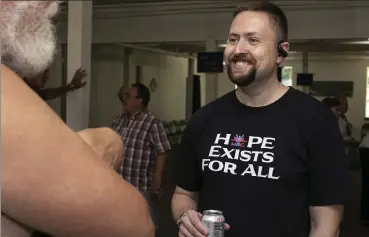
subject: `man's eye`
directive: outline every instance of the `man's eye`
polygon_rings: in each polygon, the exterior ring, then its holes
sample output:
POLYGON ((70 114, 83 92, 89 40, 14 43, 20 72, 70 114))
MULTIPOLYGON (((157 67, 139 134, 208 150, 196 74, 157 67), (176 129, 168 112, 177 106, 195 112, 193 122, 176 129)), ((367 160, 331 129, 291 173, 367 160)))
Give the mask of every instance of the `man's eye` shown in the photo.
POLYGON ((249 40, 248 40, 250 44, 256 44, 260 41, 258 39, 254 38, 249 38, 249 40))
POLYGON ((231 39, 228 39, 228 43, 232 44, 237 43, 238 40, 233 38, 229 38, 231 39))

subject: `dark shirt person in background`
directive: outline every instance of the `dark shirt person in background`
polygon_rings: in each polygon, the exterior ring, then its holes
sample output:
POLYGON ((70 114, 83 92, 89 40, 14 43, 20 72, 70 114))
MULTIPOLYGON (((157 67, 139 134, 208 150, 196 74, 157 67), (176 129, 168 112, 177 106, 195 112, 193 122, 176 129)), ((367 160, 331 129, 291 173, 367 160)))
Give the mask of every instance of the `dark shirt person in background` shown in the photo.
POLYGON ((337 118, 337 119, 341 117, 341 104, 339 100, 335 98, 327 97, 323 99, 322 102, 324 104, 330 108, 337 118))
POLYGON ((348 102, 346 97, 344 93, 341 93, 339 96, 335 97, 328 97, 323 99, 322 102, 326 105, 331 108, 332 112, 337 116, 338 120, 339 129, 341 133, 343 139, 346 146, 355 147, 359 146, 359 141, 356 140, 352 135, 352 125, 349 123, 345 114, 347 113, 348 109, 348 102))
POLYGON ((342 132, 343 130, 345 134, 344 139, 347 140, 353 140, 352 133, 352 129, 353 131, 352 125, 348 120, 346 115, 349 107, 346 95, 343 92, 336 97, 340 102, 340 107, 341 113, 339 119, 339 123, 340 129, 342 132))
POLYGON ((50 77, 50 73, 49 69, 48 69, 36 76, 31 78, 24 78, 25 82, 44 100, 52 100, 62 96, 70 92, 84 87, 88 83, 84 79, 87 75, 85 70, 79 67, 76 71, 71 82, 70 81, 67 85, 53 88, 44 88, 50 77))

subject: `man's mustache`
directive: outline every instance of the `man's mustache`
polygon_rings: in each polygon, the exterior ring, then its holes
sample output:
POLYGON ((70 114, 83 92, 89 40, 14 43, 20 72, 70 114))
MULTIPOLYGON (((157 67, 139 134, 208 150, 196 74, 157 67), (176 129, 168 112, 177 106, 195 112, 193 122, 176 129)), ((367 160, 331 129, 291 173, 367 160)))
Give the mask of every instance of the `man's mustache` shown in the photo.
POLYGON ((238 54, 234 55, 228 60, 232 62, 243 61, 253 65, 257 62, 256 61, 250 54, 238 54))

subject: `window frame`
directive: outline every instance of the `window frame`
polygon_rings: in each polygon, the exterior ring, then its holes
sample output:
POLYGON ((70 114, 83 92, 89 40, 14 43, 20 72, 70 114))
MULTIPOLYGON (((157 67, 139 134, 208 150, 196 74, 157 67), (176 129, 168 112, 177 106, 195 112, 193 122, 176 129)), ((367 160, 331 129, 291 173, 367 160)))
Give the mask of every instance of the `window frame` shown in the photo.
POLYGON ((367 66, 366 69, 366 83, 365 100, 364 117, 365 120, 369 120, 369 66, 367 66))

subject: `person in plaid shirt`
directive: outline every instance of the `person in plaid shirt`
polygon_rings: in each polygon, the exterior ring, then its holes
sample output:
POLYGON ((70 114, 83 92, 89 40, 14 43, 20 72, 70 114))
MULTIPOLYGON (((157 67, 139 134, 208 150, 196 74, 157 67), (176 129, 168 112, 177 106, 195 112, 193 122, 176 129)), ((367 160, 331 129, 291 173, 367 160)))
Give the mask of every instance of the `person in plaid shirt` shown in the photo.
POLYGON ((124 156, 124 161, 121 166, 119 172, 122 177, 140 190, 146 199, 150 208, 151 215, 154 223, 157 227, 157 212, 154 204, 161 194, 162 177, 167 153, 171 148, 163 126, 160 120, 154 115, 146 110, 150 100, 150 90, 144 85, 136 83, 132 85, 129 89, 124 92, 122 87, 119 93, 119 97, 124 106, 124 111, 112 122, 112 127, 122 138, 125 144, 126 148, 124 156))

